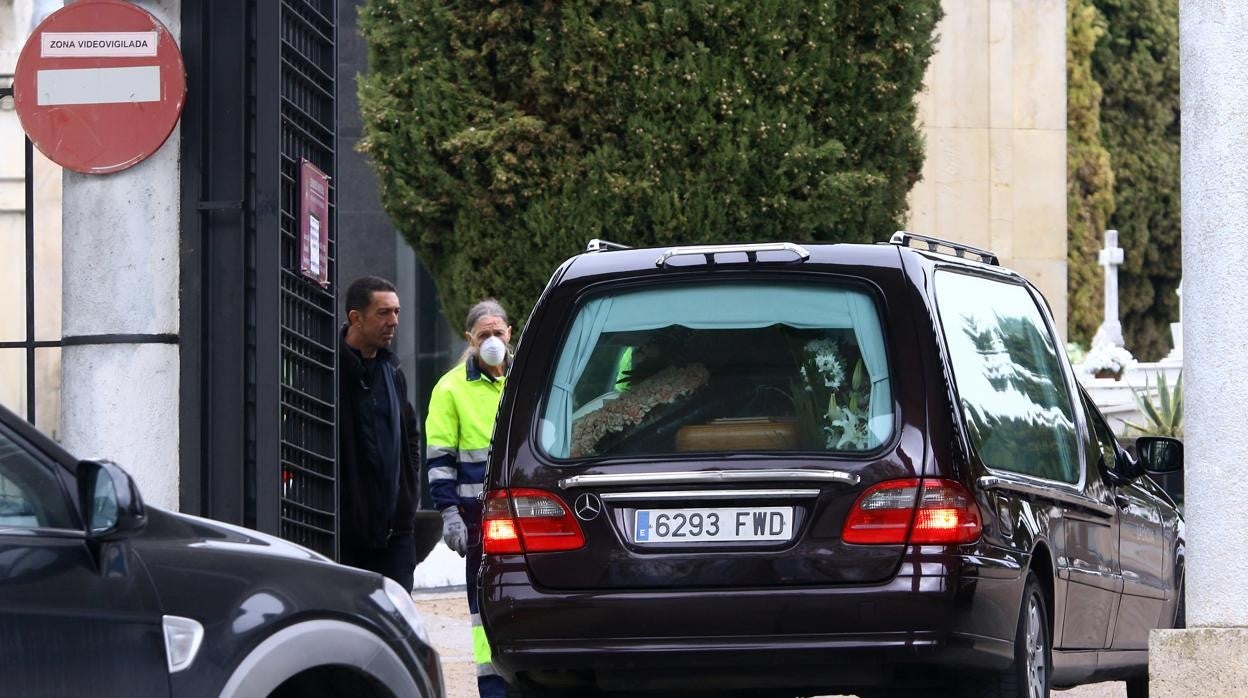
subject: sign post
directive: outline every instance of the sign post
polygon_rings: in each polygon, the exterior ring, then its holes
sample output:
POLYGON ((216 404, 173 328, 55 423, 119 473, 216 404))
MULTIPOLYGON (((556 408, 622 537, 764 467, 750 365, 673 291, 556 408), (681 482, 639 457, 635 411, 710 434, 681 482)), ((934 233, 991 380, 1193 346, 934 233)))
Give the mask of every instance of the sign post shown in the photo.
POLYGON ((49 15, 34 31, 18 57, 13 85, 15 107, 23 129, 40 152, 59 165, 84 174, 105 174, 124 170, 146 159, 164 144, 179 119, 186 96, 186 72, 177 43, 166 27, 146 10, 121 0, 80 0, 49 15))

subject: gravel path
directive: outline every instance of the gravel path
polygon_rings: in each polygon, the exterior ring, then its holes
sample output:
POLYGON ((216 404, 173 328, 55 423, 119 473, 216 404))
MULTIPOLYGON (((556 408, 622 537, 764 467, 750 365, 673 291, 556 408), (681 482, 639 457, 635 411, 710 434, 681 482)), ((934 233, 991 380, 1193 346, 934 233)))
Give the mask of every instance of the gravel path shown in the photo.
MULTIPOLYGON (((477 698, 475 671, 471 651, 470 627, 466 600, 462 590, 440 592, 416 592, 414 596, 433 642, 440 654, 446 690, 446 698, 477 698)), ((1120 682, 1106 682, 1055 693, 1058 698, 1126 698, 1125 685, 1120 682)))

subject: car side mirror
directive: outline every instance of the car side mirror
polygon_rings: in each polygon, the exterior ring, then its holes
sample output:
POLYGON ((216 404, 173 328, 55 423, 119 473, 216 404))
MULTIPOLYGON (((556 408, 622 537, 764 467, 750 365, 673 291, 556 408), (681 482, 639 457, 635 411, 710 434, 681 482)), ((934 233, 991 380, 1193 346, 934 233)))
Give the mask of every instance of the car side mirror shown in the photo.
POLYGON ((1136 450, 1138 455, 1137 464, 1139 468, 1152 475, 1162 475, 1179 471, 1183 464, 1183 444, 1180 440, 1168 437, 1142 436, 1136 440, 1136 450))
POLYGON ((77 475, 82 519, 85 525, 88 538, 92 540, 108 541, 122 539, 136 533, 146 525, 147 519, 144 506, 136 486, 131 477, 116 464, 106 461, 83 460, 78 464, 77 475))

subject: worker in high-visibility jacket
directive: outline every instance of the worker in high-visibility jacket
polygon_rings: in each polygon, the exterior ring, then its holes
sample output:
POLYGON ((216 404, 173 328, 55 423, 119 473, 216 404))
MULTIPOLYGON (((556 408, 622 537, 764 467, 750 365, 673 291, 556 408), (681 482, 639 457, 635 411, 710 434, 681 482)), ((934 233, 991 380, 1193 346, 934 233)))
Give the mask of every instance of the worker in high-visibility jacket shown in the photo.
POLYGON ((466 591, 471 614, 474 658, 477 668, 479 694, 484 698, 503 698, 506 686, 492 666, 489 646, 481 622, 477 601, 477 577, 482 555, 482 494, 486 461, 499 402, 510 361, 511 328, 505 311, 495 299, 486 299, 471 307, 465 324, 468 347, 463 362, 444 374, 433 389, 426 419, 426 457, 431 495, 443 518, 443 541, 465 559, 466 591))

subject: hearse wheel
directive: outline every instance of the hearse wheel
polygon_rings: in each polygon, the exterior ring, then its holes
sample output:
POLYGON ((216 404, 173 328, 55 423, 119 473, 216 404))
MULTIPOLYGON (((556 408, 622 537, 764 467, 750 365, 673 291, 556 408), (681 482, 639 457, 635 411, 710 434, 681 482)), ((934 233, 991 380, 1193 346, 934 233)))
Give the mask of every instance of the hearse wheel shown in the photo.
POLYGON ((1048 698, 1050 694, 1050 684, 1052 669, 1051 641, 1045 597, 1034 572, 1029 572, 1024 590, 1014 645, 1014 663, 1011 668, 1000 674, 975 679, 961 686, 961 694, 966 698, 1048 698))

